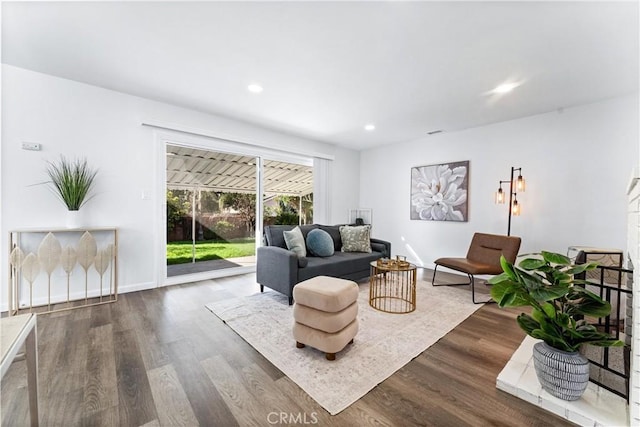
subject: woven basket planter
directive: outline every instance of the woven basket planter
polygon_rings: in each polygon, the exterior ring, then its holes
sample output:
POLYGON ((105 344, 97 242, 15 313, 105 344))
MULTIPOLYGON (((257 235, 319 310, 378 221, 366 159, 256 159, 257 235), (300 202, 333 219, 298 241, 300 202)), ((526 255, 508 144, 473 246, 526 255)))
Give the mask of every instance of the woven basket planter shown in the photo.
POLYGON ((553 348, 542 342, 534 344, 533 352, 534 366, 539 381, 545 391, 558 398, 569 401, 578 400, 582 395, 587 387, 589 379, 589 362, 587 358, 578 352, 567 352, 553 348))

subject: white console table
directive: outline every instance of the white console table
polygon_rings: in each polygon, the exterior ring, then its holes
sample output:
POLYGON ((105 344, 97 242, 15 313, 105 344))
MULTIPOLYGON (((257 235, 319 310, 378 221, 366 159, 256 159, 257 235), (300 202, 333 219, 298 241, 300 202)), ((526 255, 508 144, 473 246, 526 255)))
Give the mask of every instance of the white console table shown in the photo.
POLYGON ((24 229, 9 231, 9 316, 15 315, 26 311, 33 312, 35 307, 39 313, 56 311, 117 301, 118 288, 117 275, 117 228, 65 229, 24 229))

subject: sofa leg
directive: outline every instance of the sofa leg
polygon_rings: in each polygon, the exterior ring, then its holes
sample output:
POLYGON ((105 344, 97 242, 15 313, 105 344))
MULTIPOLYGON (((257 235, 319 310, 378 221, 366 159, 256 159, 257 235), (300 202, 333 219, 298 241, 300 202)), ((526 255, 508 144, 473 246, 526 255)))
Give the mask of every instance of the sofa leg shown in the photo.
POLYGON ((264 291, 264 285, 261 284, 260 287, 260 292, 263 293, 264 291))
POLYGON ((304 348, 305 346, 305 344, 301 343, 296 341, 296 347, 299 348, 304 348))
POLYGON ((326 353, 326 359, 330 361, 334 361, 336 357, 336 354, 334 353, 326 353))
POLYGON ((288 304, 291 305, 293 304, 293 297, 291 296, 292 297, 288 297, 288 304))

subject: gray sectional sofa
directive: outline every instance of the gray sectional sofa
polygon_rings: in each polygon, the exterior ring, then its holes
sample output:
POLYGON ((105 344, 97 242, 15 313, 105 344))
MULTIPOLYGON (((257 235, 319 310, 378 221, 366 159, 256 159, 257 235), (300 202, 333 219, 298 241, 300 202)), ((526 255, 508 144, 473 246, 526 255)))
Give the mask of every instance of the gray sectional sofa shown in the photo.
POLYGON ((370 262, 383 257, 391 257, 391 242, 370 238, 372 252, 341 252, 342 244, 339 225, 331 226, 313 224, 299 226, 306 241, 307 234, 316 227, 328 232, 334 243, 334 255, 327 257, 308 256, 300 259, 295 253, 288 250, 285 241, 283 233, 293 229, 295 225, 273 225, 264 227, 264 246, 257 248, 257 264, 256 269, 257 281, 262 292, 265 286, 286 295, 289 299, 289 304, 293 304, 293 289, 296 284, 310 278, 322 275, 354 280, 358 280, 370 275, 370 262))

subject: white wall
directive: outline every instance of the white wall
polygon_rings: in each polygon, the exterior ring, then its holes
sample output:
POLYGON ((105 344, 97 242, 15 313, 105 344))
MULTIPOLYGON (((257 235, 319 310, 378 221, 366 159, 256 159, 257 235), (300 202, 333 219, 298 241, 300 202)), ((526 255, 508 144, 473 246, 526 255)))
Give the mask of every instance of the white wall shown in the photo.
POLYGON ((343 224, 348 222, 349 218, 348 212, 350 208, 355 208, 359 207, 359 199, 352 196, 359 193, 360 185, 360 174, 359 167, 353 165, 359 165, 360 157, 360 153, 355 151, 336 147, 335 159, 332 165, 333 186, 330 190, 331 194, 329 195, 331 212, 332 224, 343 224))
POLYGON ((293 137, 235 121, 18 68, 2 65, 2 149, 1 164, 2 254, 0 270, 2 285, 0 292, 1 309, 6 310, 8 248, 7 235, 9 230, 27 227, 64 227, 66 209, 44 185, 32 185, 46 181, 45 169, 47 160, 55 160, 61 154, 71 157, 86 157, 90 165, 99 169, 96 196, 82 210, 88 226, 115 226, 119 228, 119 282, 122 290, 156 286, 155 255, 156 227, 162 201, 152 198, 142 199, 142 192, 152 196, 156 185, 157 146, 153 128, 141 126, 142 121, 151 119, 210 131, 216 133, 302 152, 323 153, 335 157, 332 183, 331 222, 344 222, 348 210, 358 198, 359 156, 356 152, 317 142, 293 137), (21 150, 20 144, 24 141, 41 143, 43 148, 38 152, 21 150))
POLYGON ((522 216, 512 218, 511 234, 523 238, 521 253, 548 250, 564 253, 571 244, 626 249, 626 189, 633 168, 637 165, 638 154, 638 94, 477 128, 425 137, 411 142, 362 151, 360 165, 361 205, 373 208, 375 236, 392 241, 392 253, 406 255, 421 266, 432 267, 435 259, 445 256, 465 256, 473 232, 507 234, 507 205, 495 205, 492 198, 500 180, 509 180, 511 167, 522 167, 527 183, 526 192, 517 195, 522 207, 522 216), (459 161, 470 160, 469 183, 469 222, 410 221, 410 167, 459 161))

